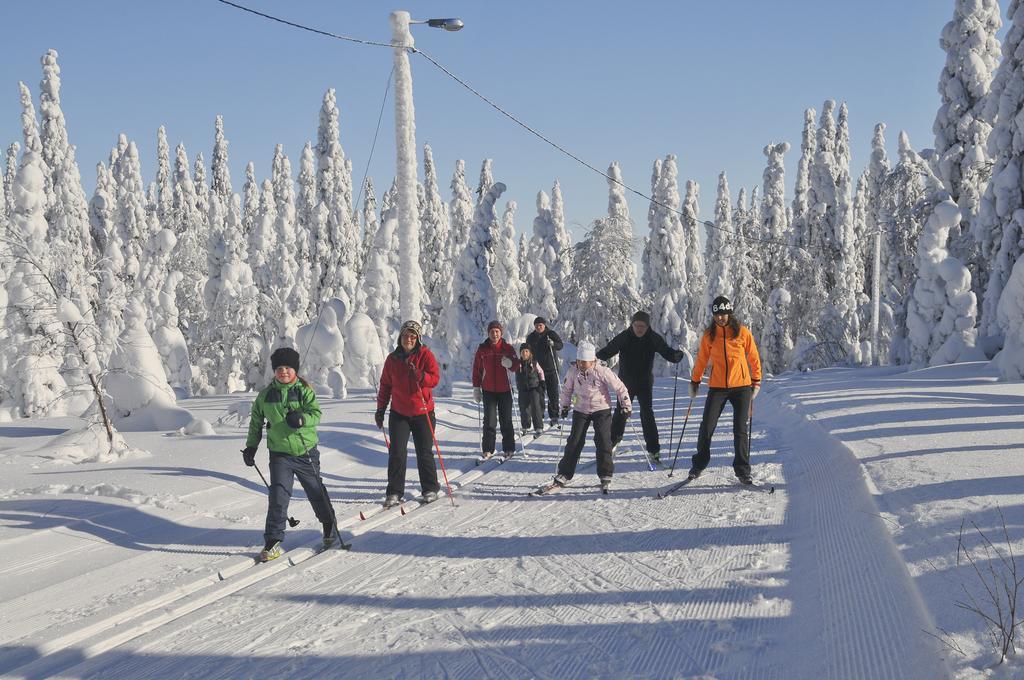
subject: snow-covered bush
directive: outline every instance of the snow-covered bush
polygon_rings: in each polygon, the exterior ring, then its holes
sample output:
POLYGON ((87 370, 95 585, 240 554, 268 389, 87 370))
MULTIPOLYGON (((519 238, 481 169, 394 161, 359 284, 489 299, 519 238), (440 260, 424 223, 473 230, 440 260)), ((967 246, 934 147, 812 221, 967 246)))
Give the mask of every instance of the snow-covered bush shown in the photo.
POLYGON ((946 246, 950 231, 960 227, 960 211, 956 204, 947 196, 946 200, 936 205, 918 240, 917 267, 919 276, 914 286, 908 309, 907 322, 911 361, 936 365, 981 358, 975 350, 975 321, 977 308, 974 294, 971 290, 969 272, 960 261, 949 255, 946 246))

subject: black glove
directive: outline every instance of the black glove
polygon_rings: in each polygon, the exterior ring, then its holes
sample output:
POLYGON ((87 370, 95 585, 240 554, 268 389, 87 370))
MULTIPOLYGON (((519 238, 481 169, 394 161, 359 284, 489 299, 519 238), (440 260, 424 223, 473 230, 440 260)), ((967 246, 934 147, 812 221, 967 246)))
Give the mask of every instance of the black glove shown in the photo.
POLYGON ((563 419, 567 418, 569 412, 569 408, 564 406, 561 410, 560 414, 560 418, 563 419))
POLYGON ((246 466, 253 467, 255 464, 255 455, 257 450, 256 447, 249 446, 245 448, 241 451, 243 455, 243 461, 246 466))
POLYGON ((304 426, 304 419, 302 413, 299 411, 289 411, 286 416, 286 423, 294 429, 298 429, 304 426))
POLYGON ((686 354, 681 350, 676 350, 673 354, 673 363, 678 363, 682 361, 686 354))
POLYGON ((376 425, 379 429, 383 429, 384 420, 385 416, 385 409, 378 409, 375 413, 374 420, 376 425))

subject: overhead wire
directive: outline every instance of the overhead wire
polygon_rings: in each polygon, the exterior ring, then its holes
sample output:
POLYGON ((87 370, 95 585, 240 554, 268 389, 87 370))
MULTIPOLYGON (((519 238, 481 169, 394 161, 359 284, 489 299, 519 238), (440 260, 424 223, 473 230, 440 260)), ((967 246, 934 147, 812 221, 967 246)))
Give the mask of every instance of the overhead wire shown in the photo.
MULTIPOLYGON (((670 206, 608 174, 583 159, 513 115, 442 64, 428 53, 414 46, 380 42, 345 36, 284 19, 252 9, 228 0, 216 0, 221 3, 281 24, 330 38, 365 45, 393 48, 404 47, 414 54, 419 54, 431 64, 462 87, 532 135, 566 156, 611 182, 640 197, 685 219, 690 219, 689 215, 674 207, 670 206)), ((818 250, 815 246, 808 245, 802 246, 778 239, 751 237, 739 231, 723 228, 710 221, 697 219, 698 223, 703 224, 706 228, 730 235, 747 242, 779 246, 796 250, 818 250)))

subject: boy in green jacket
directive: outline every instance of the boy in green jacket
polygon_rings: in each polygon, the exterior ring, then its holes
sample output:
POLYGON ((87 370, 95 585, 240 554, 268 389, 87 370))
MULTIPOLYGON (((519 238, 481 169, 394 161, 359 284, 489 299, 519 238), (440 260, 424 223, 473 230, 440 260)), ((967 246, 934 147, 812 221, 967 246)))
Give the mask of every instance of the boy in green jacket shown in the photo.
POLYGON ((270 453, 270 487, 264 537, 265 545, 259 560, 265 562, 279 557, 284 552, 281 546, 294 480, 297 476, 318 520, 322 523, 324 549, 330 547, 337 535, 335 514, 321 477, 316 427, 321 419, 321 411, 314 391, 306 381, 298 377, 299 355, 295 349, 284 347, 274 351, 270 358, 276 379, 258 394, 252 408, 243 460, 247 466, 254 466, 257 447, 261 441, 264 424, 267 428, 267 442, 270 453))

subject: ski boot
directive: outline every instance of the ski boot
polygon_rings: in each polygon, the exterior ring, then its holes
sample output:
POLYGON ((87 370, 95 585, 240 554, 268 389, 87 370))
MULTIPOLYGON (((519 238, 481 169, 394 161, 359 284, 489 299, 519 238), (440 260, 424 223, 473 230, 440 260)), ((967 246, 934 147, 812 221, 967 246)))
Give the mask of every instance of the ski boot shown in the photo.
POLYGON ((269 540, 265 545, 259 556, 259 561, 264 563, 275 559, 281 556, 284 552, 280 541, 269 540))

